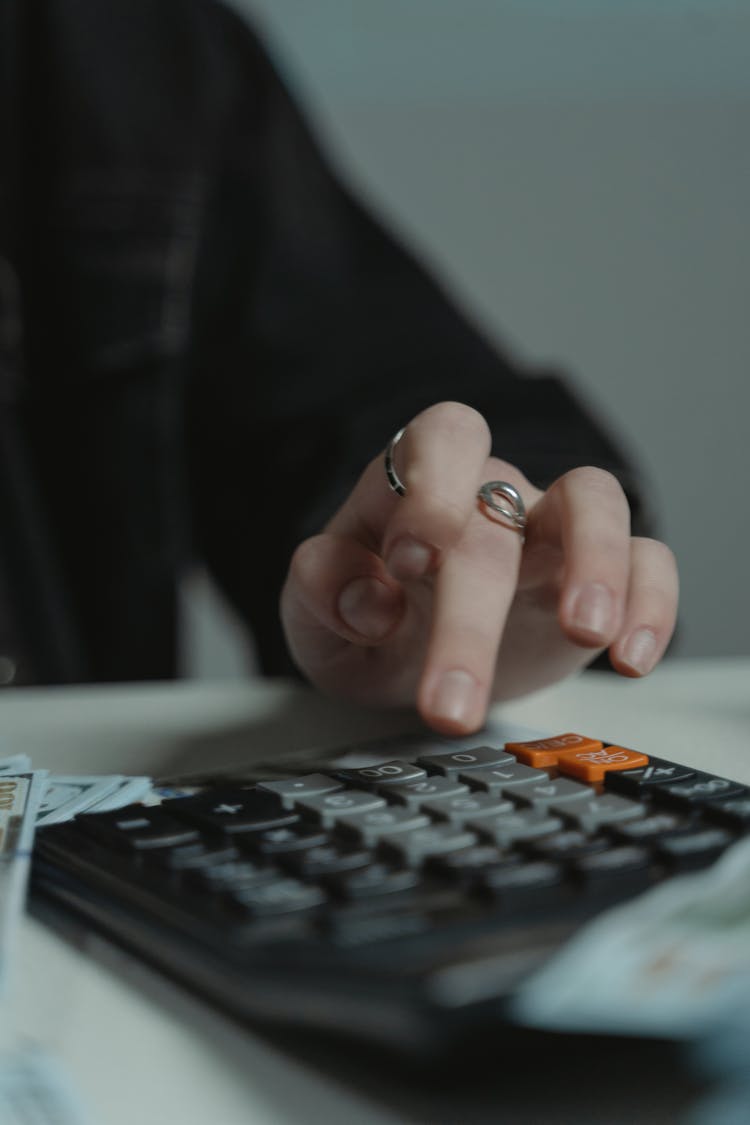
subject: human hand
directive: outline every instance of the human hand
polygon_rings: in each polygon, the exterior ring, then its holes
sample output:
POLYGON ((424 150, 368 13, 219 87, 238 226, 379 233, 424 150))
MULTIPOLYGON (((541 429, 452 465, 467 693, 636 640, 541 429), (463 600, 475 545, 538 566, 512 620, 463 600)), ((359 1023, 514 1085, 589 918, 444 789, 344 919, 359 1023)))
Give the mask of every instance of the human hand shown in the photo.
POLYGON ((482 416, 468 406, 447 402, 427 408, 410 423, 397 451, 398 475, 407 487, 403 498, 389 488, 381 455, 369 464, 349 497, 321 534, 303 542, 294 554, 281 600, 281 616, 292 655, 303 673, 322 690, 370 705, 416 705, 426 722, 445 734, 467 734, 482 725, 489 701, 510 698, 545 686, 588 664, 598 650, 608 649, 613 668, 627 677, 647 674, 661 658, 674 629, 678 595, 677 569, 671 551, 659 541, 631 537, 628 503, 619 483, 610 473, 590 467, 571 470, 542 493, 513 466, 490 456, 490 432, 482 416), (521 493, 527 512, 526 539, 477 500, 479 485, 490 480, 508 481, 521 493))

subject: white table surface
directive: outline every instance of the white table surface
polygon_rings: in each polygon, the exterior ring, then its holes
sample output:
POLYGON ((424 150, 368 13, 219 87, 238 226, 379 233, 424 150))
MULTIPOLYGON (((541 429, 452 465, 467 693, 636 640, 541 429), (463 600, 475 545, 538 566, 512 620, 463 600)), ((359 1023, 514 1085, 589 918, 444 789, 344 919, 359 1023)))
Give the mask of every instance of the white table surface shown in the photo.
MULTIPOLYGON (((96 1125, 347 1125, 387 1125, 437 1122, 424 1100, 399 1099, 383 1084, 383 1098, 367 1093, 334 1068, 322 1072, 265 1037, 241 1028, 151 971, 91 937, 78 949, 28 917, 24 922, 14 973, 13 1008, 18 1032, 52 1050, 68 1070, 96 1125)), ((0 696, 0 728, 5 750, 31 752, 35 765, 59 772, 165 772, 231 764, 252 754, 265 757, 279 747, 332 745, 404 727, 404 716, 374 716, 335 705, 285 684, 203 682, 164 686, 13 691, 0 696)), ((672 661, 643 681, 628 681, 592 672, 495 712, 501 721, 556 732, 576 730, 750 781, 750 658, 715 661, 672 661)), ((500 1085, 497 1100, 473 1106, 464 1119, 479 1123, 523 1119, 503 1116, 500 1085)), ((668 1122, 654 1107, 638 1121, 668 1122)), ((603 1115, 609 1125, 619 1117, 603 1115)))

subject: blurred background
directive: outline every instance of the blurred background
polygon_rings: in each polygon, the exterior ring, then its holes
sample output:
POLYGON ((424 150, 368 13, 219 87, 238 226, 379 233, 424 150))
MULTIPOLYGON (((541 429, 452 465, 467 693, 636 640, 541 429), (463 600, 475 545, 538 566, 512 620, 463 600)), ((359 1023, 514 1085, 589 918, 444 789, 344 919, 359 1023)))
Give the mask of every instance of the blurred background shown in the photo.
POLYGON ((459 0, 233 0, 233 6, 258 26, 347 178, 380 216, 438 272, 460 302, 486 329, 528 361, 560 365, 599 412, 612 421, 650 476, 662 534, 678 555, 683 579, 679 655, 750 654, 749 509, 750 295, 750 3, 738 0, 459 0))

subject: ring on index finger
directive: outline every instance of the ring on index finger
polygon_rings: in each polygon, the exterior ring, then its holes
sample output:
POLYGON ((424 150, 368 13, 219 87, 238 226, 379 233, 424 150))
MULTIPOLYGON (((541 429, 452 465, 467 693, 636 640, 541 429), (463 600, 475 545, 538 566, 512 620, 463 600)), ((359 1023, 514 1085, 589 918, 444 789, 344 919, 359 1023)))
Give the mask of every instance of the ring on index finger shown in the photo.
MULTIPOLYGON (((518 490, 506 481, 488 481, 481 486, 477 494, 479 501, 492 511, 498 514, 523 536, 527 520, 525 504, 518 490), (498 502, 497 497, 501 497, 506 503, 498 502)), ((400 496, 406 495, 406 488, 395 467, 395 449, 407 429, 403 426, 390 440, 385 451, 385 471, 390 488, 400 496)))

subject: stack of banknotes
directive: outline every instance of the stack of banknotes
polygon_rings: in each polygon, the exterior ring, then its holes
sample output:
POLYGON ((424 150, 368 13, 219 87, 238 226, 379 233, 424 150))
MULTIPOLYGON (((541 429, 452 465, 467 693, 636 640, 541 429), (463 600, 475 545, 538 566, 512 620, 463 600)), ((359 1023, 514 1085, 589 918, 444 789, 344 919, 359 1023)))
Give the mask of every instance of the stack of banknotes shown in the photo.
POLYGON ((27 754, 0 759, 0 1125, 89 1125, 90 1121, 63 1070, 53 1057, 36 1047, 15 1042, 8 996, 12 981, 13 952, 24 907, 36 827, 63 822, 82 812, 113 810, 150 797, 152 780, 146 777, 53 775, 43 770, 34 770, 27 754))

